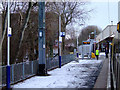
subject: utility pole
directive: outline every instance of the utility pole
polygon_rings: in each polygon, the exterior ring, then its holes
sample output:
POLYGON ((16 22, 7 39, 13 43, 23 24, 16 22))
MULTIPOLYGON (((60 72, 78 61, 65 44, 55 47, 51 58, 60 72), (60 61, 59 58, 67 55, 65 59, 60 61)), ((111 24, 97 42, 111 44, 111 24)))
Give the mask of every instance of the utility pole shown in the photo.
POLYGON ((39 34, 38 40, 39 50, 38 48, 39 52, 39 68, 38 75, 45 75, 46 73, 46 68, 45 63, 46 65, 46 60, 45 47, 45 1, 41 1, 43 2, 38 2, 39 6, 39 32, 38 30, 39 34))

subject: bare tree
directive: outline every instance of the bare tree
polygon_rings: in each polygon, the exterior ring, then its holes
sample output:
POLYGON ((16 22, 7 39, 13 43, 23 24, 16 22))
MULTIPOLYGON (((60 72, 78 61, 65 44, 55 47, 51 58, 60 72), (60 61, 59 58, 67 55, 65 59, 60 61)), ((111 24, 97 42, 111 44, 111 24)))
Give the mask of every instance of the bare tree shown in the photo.
POLYGON ((69 27, 71 28, 66 29, 66 33, 65 46, 65 50, 67 53, 72 52, 73 52, 73 51, 77 44, 77 39, 76 41, 77 36, 76 35, 76 31, 74 27, 69 27))
MULTIPOLYGON (((38 8, 37 3, 28 2, 20 3, 16 3, 18 2, 11 4, 11 23, 12 32, 11 43, 11 52, 10 59, 11 57, 10 63, 16 63, 20 62, 25 61, 24 57, 27 56, 28 56, 28 60, 36 60, 38 57, 38 24, 38 8)), ((51 51, 53 51, 54 42, 58 37, 59 36, 55 34, 58 33, 58 15, 53 13, 50 16, 50 12, 48 13, 46 13, 46 41, 47 47, 51 48, 51 51)), ((6 33, 7 25, 7 8, 6 3, 3 3, 4 7, 3 20, 3 30, 4 36, 2 44, 3 44, 3 49, 2 47, 3 55, 3 59, 5 63, 3 64, 6 64, 7 46, 7 37, 6 33)))
MULTIPOLYGON (((32 8, 38 4, 30 2, 29 3, 27 2, 12 2, 10 3, 11 19, 11 25, 13 32, 13 36, 11 38, 11 47, 13 48, 14 46, 14 50, 12 48, 11 52, 12 53, 11 56, 11 63, 14 63, 15 62, 17 57, 20 57, 20 51, 21 53, 24 52, 22 51, 27 52, 26 50, 28 49, 29 50, 28 46, 26 46, 25 42, 26 41, 26 37, 30 36, 31 35, 29 34, 34 32, 36 28, 33 29, 33 31, 27 31, 25 30, 30 30, 31 27, 31 29, 34 27, 32 27, 33 22, 31 22, 29 16, 30 18, 30 13, 36 11, 32 8), (25 36, 24 32, 25 33, 28 32, 25 36), (22 48, 24 48, 26 49, 22 50, 22 48), (26 48, 24 47, 28 47, 26 48), (21 47, 21 51, 20 49, 21 47)), ((6 40, 7 36, 6 38, 7 34, 6 36, 7 22, 7 3, 4 2, 3 5, 3 9, 4 7, 3 12, 3 28, 2 33, 3 31, 2 38, 2 42, 1 40, 0 45, 3 45, 3 50, 2 50, 4 55, 2 56, 4 56, 3 59, 4 60, 6 60, 6 52, 7 54, 6 45, 7 45, 6 42, 7 38, 6 40)), ((33 43, 28 43, 30 44, 28 45, 35 46, 33 45, 32 44, 33 43)), ((33 54, 34 50, 34 47, 33 47, 32 52, 33 54)), ((20 58, 23 58, 25 54, 25 53, 22 54, 24 55, 20 58)), ((33 40, 32 42, 34 42, 33 40)), ((3 61, 5 62, 7 61, 3 61)), ((37 23, 37 20, 36 21, 37 23)))
POLYGON ((53 56, 53 49, 55 45, 55 40, 58 40, 58 17, 59 17, 56 13, 52 12, 46 12, 46 44, 47 50, 46 48, 47 51, 46 52, 49 56, 53 56))
POLYGON ((78 39, 79 41, 79 45, 82 44, 82 41, 86 40, 90 37, 89 36, 90 33, 95 31, 96 29, 96 35, 97 35, 102 31, 101 28, 100 28, 96 26, 88 26, 82 29, 80 34, 79 35, 78 39))
MULTIPOLYGON (((79 2, 50 2, 46 3, 46 11, 51 11, 56 13, 60 15, 61 15, 62 19, 62 24, 61 22, 62 26, 62 31, 65 32, 66 32, 66 26, 74 22, 79 22, 80 23, 85 22, 86 18, 87 19, 89 11, 90 12, 92 11, 90 10, 85 10, 84 6, 86 5, 86 2, 81 1, 79 2)), ((62 47, 63 45, 63 51, 64 49, 64 44, 65 38, 63 38, 63 43, 62 47)))

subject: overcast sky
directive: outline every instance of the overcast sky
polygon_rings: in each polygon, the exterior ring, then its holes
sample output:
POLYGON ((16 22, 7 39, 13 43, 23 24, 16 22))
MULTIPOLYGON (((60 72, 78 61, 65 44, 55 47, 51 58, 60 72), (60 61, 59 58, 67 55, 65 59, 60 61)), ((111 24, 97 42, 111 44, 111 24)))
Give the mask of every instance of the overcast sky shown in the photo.
MULTIPOLYGON (((99 27, 103 30, 106 26, 111 24, 111 21, 113 21, 113 24, 116 25, 118 21, 118 1, 116 2, 117 1, 113 2, 109 1, 109 4, 108 1, 103 2, 99 2, 95 1, 97 2, 90 2, 90 4, 88 4, 87 8, 91 9, 95 9, 91 12, 90 17, 88 21, 87 20, 85 26, 83 27, 90 25, 95 25, 99 27)), ((75 25, 76 29, 81 31, 80 28, 81 30, 80 26, 75 25)))
MULTIPOLYGON (((104 29, 106 26, 111 24, 111 20, 112 21, 114 22, 112 23, 116 25, 118 21, 118 1, 120 0, 86 0, 90 2, 91 3, 87 5, 87 8, 90 9, 95 9, 91 12, 90 17, 90 18, 87 22, 86 20, 86 25, 84 26, 91 25, 96 25, 101 28, 104 29)), ((74 26, 79 29, 80 29, 80 26, 76 26, 78 25, 74 26)))
POLYGON ((114 25, 115 23, 115 26, 118 21, 118 2, 108 2, 110 3, 106 2, 91 2, 89 6, 89 8, 93 8, 95 10, 91 13, 90 17, 91 16, 90 20, 86 23, 89 25, 96 25, 102 28, 103 30, 107 25, 111 24, 111 22, 112 20, 114 25))

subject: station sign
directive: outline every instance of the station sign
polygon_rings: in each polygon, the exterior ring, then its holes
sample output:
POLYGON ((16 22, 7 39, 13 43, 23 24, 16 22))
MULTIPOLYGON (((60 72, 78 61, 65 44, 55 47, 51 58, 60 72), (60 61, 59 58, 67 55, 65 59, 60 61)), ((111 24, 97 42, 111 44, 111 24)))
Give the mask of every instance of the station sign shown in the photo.
POLYGON ((11 37, 12 35, 12 31, 11 27, 8 27, 8 37, 11 37))
POLYGON ((39 34, 40 37, 42 37, 42 31, 40 31, 39 34))
POLYGON ((60 36, 62 37, 65 37, 65 32, 60 32, 60 36))
POLYGON ((62 43, 62 37, 59 37, 59 43, 62 43))

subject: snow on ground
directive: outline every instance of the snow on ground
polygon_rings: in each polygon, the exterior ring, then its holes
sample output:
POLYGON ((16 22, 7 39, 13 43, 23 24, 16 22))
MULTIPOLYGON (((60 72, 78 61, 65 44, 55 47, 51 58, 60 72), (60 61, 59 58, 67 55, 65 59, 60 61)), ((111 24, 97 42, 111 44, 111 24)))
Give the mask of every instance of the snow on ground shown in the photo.
POLYGON ((101 68, 102 64, 102 61, 104 60, 79 60, 79 62, 77 61, 73 61, 65 65, 60 68, 58 68, 48 72, 49 75, 50 73, 50 76, 36 76, 22 82, 12 86, 14 88, 92 88, 94 85, 101 68))
MULTIPOLYGON (((101 56, 105 56, 105 52, 100 52, 99 56, 100 55, 101 56)), ((82 55, 79 55, 79 58, 82 58, 82 55)), ((86 59, 89 57, 86 57, 88 56, 84 57, 86 59)))
POLYGON ((105 52, 101 52, 100 55, 104 55, 105 57, 105 52))

